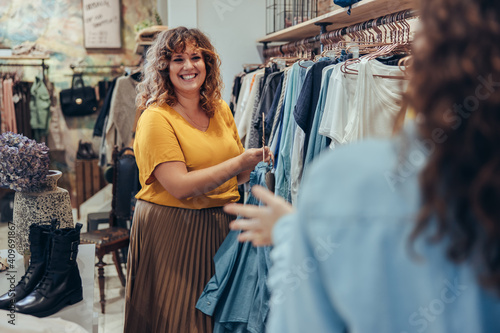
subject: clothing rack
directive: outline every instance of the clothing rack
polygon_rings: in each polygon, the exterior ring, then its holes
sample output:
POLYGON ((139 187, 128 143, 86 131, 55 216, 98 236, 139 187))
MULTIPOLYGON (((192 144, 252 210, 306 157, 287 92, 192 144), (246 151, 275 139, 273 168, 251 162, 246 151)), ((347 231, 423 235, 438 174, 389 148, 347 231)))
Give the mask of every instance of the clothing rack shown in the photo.
POLYGON ((49 65, 47 65, 44 61, 49 59, 49 57, 45 57, 15 56, 9 56, 5 57, 0 57, 0 66, 13 67, 42 67, 42 73, 44 82, 46 78, 45 75, 45 70, 49 70, 49 65), (29 63, 23 64, 17 63, 13 63, 3 62, 6 61, 25 61, 23 60, 36 61, 41 61, 41 63, 37 64, 29 63))
MULTIPOLYGON (((108 75, 111 73, 115 73, 118 71, 124 71, 128 68, 138 68, 142 65, 140 63, 136 65, 122 65, 124 64, 116 65, 98 65, 78 64, 80 65, 70 64, 69 66, 75 75, 77 73, 88 75, 108 75), (87 71, 87 69, 95 69, 99 71, 87 71)), ((72 75, 65 75, 68 76, 74 76, 72 75)))
POLYGON ((128 67, 138 67, 138 65, 122 65, 124 64, 118 65, 77 65, 71 64, 70 67, 73 71, 74 70, 78 68, 97 68, 101 69, 105 68, 114 69, 122 69, 128 67))
POLYGON ((248 73, 248 72, 259 68, 262 67, 262 64, 243 64, 242 66, 245 72, 248 73))
POLYGON ((339 37, 357 32, 361 30, 367 30, 375 27, 400 21, 419 16, 418 10, 406 10, 381 17, 339 29, 328 32, 326 30, 326 26, 332 23, 315 23, 322 28, 319 35, 288 43, 273 47, 269 47, 266 45, 270 42, 263 42, 264 46, 263 54, 265 59, 272 57, 279 57, 299 51, 316 49, 319 42, 320 46, 320 52, 323 52, 325 43, 339 37))

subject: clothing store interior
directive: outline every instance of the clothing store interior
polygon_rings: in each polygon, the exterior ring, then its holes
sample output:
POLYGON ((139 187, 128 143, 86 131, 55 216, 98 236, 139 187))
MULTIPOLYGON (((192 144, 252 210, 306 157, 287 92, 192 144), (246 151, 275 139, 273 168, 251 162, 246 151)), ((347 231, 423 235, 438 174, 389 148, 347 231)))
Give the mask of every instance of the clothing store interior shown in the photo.
POLYGON ((413 333, 500 333, 500 97, 500 3, 487 0, 107 0, 0 1, 0 333, 34 333, 269 333, 413 333))

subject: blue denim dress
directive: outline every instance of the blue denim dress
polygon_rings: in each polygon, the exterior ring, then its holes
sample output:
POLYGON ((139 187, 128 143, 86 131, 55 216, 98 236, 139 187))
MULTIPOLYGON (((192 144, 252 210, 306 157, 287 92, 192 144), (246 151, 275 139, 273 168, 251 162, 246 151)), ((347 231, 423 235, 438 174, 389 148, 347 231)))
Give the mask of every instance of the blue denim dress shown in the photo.
MULTIPOLYGON (((204 313, 213 317, 214 321, 214 328, 213 333, 226 333, 231 332, 244 333, 248 332, 255 333, 264 332, 266 319, 268 314, 270 293, 266 284, 268 270, 271 265, 269 254, 272 247, 255 247, 250 243, 239 243, 237 238, 240 231, 230 231, 214 257, 215 267, 215 274, 205 287, 195 307, 204 313)), ((250 187, 257 184, 266 187, 265 175, 273 167, 261 161, 250 174, 250 187)), ((259 201, 250 193, 246 204, 261 205, 259 201)))

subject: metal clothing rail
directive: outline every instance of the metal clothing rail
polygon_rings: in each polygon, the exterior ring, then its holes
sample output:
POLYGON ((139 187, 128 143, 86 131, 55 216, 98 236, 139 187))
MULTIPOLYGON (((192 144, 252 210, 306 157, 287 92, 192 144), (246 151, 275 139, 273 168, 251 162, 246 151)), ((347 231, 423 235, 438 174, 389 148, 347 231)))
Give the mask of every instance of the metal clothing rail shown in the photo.
POLYGON ((419 12, 416 10, 407 10, 384 16, 346 27, 328 32, 326 30, 326 26, 332 24, 327 22, 323 23, 315 23, 322 29, 319 35, 274 47, 269 47, 266 45, 270 42, 263 42, 264 46, 263 54, 265 58, 284 56, 291 53, 303 50, 311 50, 317 48, 319 42, 320 46, 320 52, 323 52, 325 41, 329 41, 337 37, 343 36, 357 31, 371 29, 371 28, 404 20, 418 16, 419 12))
POLYGON ((20 57, 14 56, 10 56, 6 57, 0 57, 0 66, 13 67, 42 67, 42 74, 44 82, 45 80, 45 70, 49 70, 49 64, 48 66, 44 61, 50 58, 46 57, 41 57, 39 58, 26 56, 28 57, 18 56, 20 57), (38 64, 28 63, 24 64, 16 63, 8 63, 8 61, 25 61, 23 60, 34 61, 40 61, 42 62, 38 64))
POLYGON ((70 67, 73 71, 74 70, 78 68, 80 69, 91 68, 95 68, 102 69, 106 68, 115 69, 122 69, 128 67, 139 67, 139 65, 122 65, 124 64, 116 65, 87 65, 85 64, 81 65, 77 65, 71 64, 70 67))
POLYGON ((50 59, 47 57, 39 57, 41 58, 34 57, 12 56, 9 56, 5 57, 0 57, 0 66, 40 66, 44 68, 44 69, 49 68, 49 65, 45 64, 45 60, 50 59), (25 61, 23 60, 34 61, 41 61, 41 63, 39 64, 35 64, 29 63, 25 64, 13 63, 13 64, 3 61, 25 61))
POLYGON ((0 63, 0 66, 6 66, 10 67, 14 66, 27 67, 27 66, 40 67, 48 68, 49 66, 50 65, 42 64, 19 64, 3 63, 4 62, 0 63))

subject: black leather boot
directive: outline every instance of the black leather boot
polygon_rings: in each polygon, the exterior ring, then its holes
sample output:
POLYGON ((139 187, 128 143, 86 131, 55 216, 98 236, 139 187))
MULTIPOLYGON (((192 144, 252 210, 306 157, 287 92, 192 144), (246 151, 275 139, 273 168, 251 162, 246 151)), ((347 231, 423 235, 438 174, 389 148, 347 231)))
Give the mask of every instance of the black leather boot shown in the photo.
POLYGON ((27 269, 25 274, 14 288, 1 296, 0 297, 0 309, 7 309, 14 308, 16 302, 21 300, 26 296, 33 291, 44 275, 46 268, 52 228, 55 228, 54 224, 50 225, 44 225, 32 224, 30 227, 29 237, 31 257, 29 266, 27 269))
POLYGON ((91 157, 89 152, 87 149, 87 144, 81 140, 79 140, 79 144, 76 158, 79 159, 91 159, 91 157))
POLYGON ((98 157, 94 150, 91 142, 85 142, 84 144, 88 154, 89 158, 90 159, 94 159, 98 158, 98 157))
POLYGON ((22 300, 17 302, 15 310, 21 313, 33 315, 39 317, 44 317, 49 316, 57 312, 65 306, 77 303, 83 299, 82 286, 82 282, 76 261, 82 224, 77 223, 74 229, 70 228, 60 229, 53 232, 50 249, 49 260, 45 273, 40 282, 32 292, 22 300))

